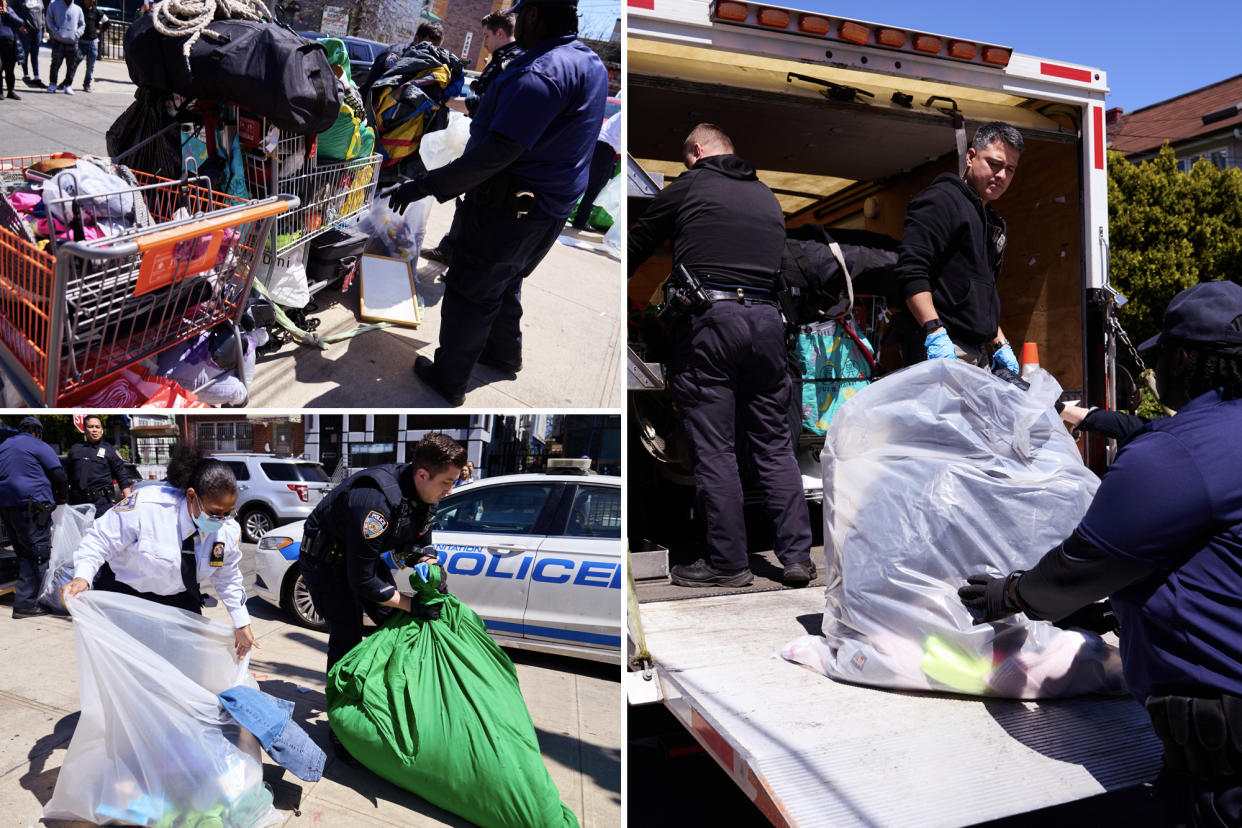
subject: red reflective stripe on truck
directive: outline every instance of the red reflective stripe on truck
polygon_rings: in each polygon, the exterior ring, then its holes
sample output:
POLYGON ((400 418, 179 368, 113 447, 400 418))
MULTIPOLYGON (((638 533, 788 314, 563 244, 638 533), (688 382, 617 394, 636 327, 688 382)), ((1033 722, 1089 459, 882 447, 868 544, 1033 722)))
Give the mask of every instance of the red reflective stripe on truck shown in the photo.
POLYGON ((1047 75, 1060 78, 1088 83, 1092 81, 1091 72, 1087 70, 1063 66, 1051 63, 1041 62, 1040 67, 1041 74, 1047 75))
POLYGON ((692 715, 691 728, 693 733, 704 746, 712 752, 730 774, 734 773, 734 751, 732 747, 699 713, 697 709, 691 708, 692 715))
POLYGON ((1095 105, 1093 108, 1094 156, 1094 168, 1098 170, 1103 170, 1105 161, 1104 125, 1103 108, 1095 105))
POLYGON ((627 5, 635 8, 647 10, 654 10, 654 0, 627 0, 627 5))

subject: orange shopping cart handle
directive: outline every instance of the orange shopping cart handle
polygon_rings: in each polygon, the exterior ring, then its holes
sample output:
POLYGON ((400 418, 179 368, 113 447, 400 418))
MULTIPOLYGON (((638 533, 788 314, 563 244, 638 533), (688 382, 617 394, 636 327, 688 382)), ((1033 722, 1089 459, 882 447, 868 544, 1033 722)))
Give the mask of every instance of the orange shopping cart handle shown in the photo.
POLYGON ((65 242, 57 245, 57 257, 72 255, 96 260, 124 258, 151 250, 168 246, 238 225, 263 219, 297 209, 300 204, 298 197, 290 194, 282 194, 242 208, 214 212, 197 219, 186 220, 178 226, 144 233, 135 239, 100 246, 98 241, 87 244, 79 242, 65 242))

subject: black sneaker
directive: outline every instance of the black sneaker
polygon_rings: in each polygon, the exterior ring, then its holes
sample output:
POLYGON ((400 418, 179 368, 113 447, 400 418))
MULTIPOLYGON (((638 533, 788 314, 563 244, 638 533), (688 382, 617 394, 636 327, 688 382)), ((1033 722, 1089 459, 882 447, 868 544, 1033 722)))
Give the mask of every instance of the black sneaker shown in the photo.
POLYGON ((43 616, 51 614, 49 610, 41 606, 36 605, 33 609, 25 610, 20 610, 15 607, 12 612, 12 618, 17 619, 36 617, 43 616))
POLYGON ((670 568, 670 581, 676 585, 691 587, 711 587, 715 586, 734 587, 746 586, 753 582, 753 574, 748 568, 735 571, 717 570, 704 560, 700 559, 690 564, 679 564, 670 568))
POLYGON ((443 263, 448 263, 449 259, 449 253, 440 246, 431 248, 425 248, 421 250, 422 257, 426 259, 443 263))
POLYGON ((795 563, 784 567, 783 578, 783 584, 790 586, 804 586, 816 578, 817 571, 814 563, 810 559, 795 563))
POLYGON ((413 368, 414 373, 420 380, 438 393, 453 407, 461 407, 466 399, 464 393, 448 395, 442 388, 434 370, 434 363, 430 358, 421 355, 416 358, 413 368))
POLYGON ((9 90, 6 96, 9 99, 16 100, 20 100, 21 98, 15 91, 9 90))

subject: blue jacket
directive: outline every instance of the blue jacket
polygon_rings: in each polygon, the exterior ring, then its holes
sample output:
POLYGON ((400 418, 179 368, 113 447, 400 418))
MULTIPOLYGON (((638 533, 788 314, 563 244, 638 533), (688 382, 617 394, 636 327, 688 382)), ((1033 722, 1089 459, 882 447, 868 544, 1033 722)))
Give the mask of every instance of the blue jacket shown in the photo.
POLYGON ((30 499, 39 502, 53 502, 62 503, 67 500, 67 477, 56 454, 49 445, 30 433, 22 432, 4 441, 0 446, 0 507, 13 507, 25 504, 30 499))
POLYGON ((276 698, 253 688, 239 685, 222 692, 217 697, 224 708, 238 723, 254 735, 271 758, 284 768, 305 781, 316 781, 321 778, 326 758, 324 751, 315 744, 301 727, 292 720, 293 702, 276 698))

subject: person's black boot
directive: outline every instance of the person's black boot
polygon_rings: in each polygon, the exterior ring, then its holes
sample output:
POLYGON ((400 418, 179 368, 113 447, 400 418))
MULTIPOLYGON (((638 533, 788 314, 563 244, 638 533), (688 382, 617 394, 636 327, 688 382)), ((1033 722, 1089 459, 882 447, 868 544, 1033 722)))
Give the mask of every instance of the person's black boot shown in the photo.
POLYGON ((679 564, 670 568, 670 581, 676 585, 691 587, 737 587, 749 585, 753 580, 753 574, 748 568, 731 572, 717 569, 701 559, 689 564, 679 564))
POLYGON ((450 395, 443 390, 439 380, 434 371, 434 363, 429 357, 419 355, 416 359, 413 368, 414 373, 420 380, 438 393, 453 407, 459 407, 464 404, 465 398, 464 392, 450 395))
POLYGON ((783 584, 790 586, 804 586, 814 580, 817 574, 815 564, 809 560, 794 563, 783 568, 783 584))

